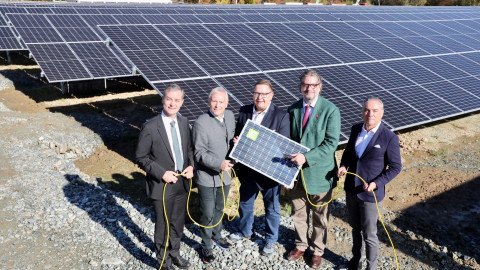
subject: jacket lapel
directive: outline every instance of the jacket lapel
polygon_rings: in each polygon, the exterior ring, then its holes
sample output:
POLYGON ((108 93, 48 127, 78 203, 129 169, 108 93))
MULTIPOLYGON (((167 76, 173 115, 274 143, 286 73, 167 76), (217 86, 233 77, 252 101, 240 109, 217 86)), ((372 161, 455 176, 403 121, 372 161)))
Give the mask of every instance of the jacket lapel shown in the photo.
MULTIPOLYGON (((272 122, 274 107, 273 103, 271 103, 269 108, 264 117, 262 120, 261 125, 268 127, 271 122, 272 122)), ((252 109, 253 111, 253 108, 252 109)))
POLYGON ((186 136, 188 135, 185 129, 185 127, 186 125, 188 129, 188 124, 184 122, 187 120, 184 118, 179 118, 177 115, 177 117, 179 128, 181 139, 182 148, 184 164, 186 164, 186 162, 188 154, 188 142, 189 138, 186 136))
POLYGON ((298 136, 299 140, 300 139, 302 135, 302 131, 301 127, 302 115, 301 117, 303 106, 302 107, 303 102, 301 98, 295 105, 292 111, 293 111, 293 120, 294 120, 292 124, 292 137, 298 136))

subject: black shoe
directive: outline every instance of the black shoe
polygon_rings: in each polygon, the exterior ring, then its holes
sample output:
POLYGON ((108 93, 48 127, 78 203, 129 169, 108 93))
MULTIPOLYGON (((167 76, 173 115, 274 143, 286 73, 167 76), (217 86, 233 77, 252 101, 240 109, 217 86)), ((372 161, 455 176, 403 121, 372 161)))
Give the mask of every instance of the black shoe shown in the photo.
POLYGON ((181 269, 188 269, 191 265, 188 260, 187 260, 179 255, 178 257, 173 257, 172 259, 172 263, 176 266, 181 269))
POLYGON ((213 244, 217 246, 221 249, 224 250, 229 250, 231 246, 231 245, 225 238, 221 238, 216 240, 211 240, 215 243, 213 244))
POLYGON ((215 258, 213 254, 212 249, 202 249, 202 259, 203 263, 211 263, 215 261, 215 258))
POLYGON ((362 264, 361 260, 360 262, 355 262, 351 260, 349 261, 348 261, 347 265, 347 269, 350 270, 361 270, 362 268, 362 264))

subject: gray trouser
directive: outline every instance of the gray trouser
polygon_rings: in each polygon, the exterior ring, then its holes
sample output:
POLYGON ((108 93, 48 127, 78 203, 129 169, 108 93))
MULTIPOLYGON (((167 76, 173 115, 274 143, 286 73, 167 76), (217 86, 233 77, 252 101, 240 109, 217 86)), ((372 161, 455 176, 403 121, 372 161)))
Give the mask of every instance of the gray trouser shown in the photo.
POLYGON ((354 192, 346 192, 346 202, 349 218, 349 222, 352 227, 352 231, 353 245, 352 250, 353 256, 352 261, 360 263, 364 241, 366 246, 366 250, 367 270, 372 270, 377 268, 377 263, 379 244, 377 233, 377 228, 378 212, 375 203, 361 201, 354 192))
MULTIPOLYGON (((200 225, 209 226, 217 224, 219 220, 223 217, 224 201, 221 187, 209 187, 198 185, 198 192, 200 199, 200 205, 201 217, 199 221, 200 225)), ((223 237, 221 236, 222 226, 222 221, 216 227, 212 228, 201 228, 200 235, 202 239, 202 248, 207 249, 213 249, 213 242, 210 240, 217 240, 223 237)), ((230 185, 224 185, 225 199, 225 203, 229 193, 230 185)))

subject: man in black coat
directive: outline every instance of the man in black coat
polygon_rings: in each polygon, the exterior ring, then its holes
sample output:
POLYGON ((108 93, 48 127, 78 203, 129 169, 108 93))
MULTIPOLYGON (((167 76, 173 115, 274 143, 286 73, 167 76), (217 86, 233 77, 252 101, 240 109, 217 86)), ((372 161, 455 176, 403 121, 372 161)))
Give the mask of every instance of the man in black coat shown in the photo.
MULTIPOLYGON (((262 193, 265 210, 265 245, 262 250, 263 255, 271 255, 275 250, 275 244, 278 239, 278 232, 280 221, 280 204, 279 199, 281 187, 279 183, 245 166, 240 165, 238 176, 241 183, 240 192, 240 205, 239 209, 240 217, 238 232, 230 235, 230 239, 239 241, 244 238, 250 238, 253 234, 254 210, 254 202, 258 195, 259 191, 262 193)), ((247 121, 249 119, 256 123, 273 130, 280 134, 290 138, 290 123, 288 113, 271 102, 273 98, 274 94, 272 86, 269 80, 260 80, 254 85, 253 92, 253 104, 241 107, 238 117, 235 132, 235 136, 239 135, 247 121)))
POLYGON ((174 269, 172 263, 183 269, 187 269, 191 264, 180 255, 180 242, 183 232, 185 220, 185 213, 189 184, 188 179, 193 177, 193 149, 191 139, 191 134, 187 119, 177 114, 184 101, 184 92, 178 85, 172 84, 166 88, 162 99, 163 107, 162 113, 146 122, 141 130, 135 156, 136 161, 146 173, 146 192, 148 197, 153 200, 156 217, 154 240, 157 259, 161 264, 166 247, 165 260, 162 269, 170 270, 174 269), (167 236, 167 226, 164 211, 163 201, 165 201, 165 207, 169 223, 169 246, 165 247, 167 236), (164 194, 164 186, 168 183, 164 194))

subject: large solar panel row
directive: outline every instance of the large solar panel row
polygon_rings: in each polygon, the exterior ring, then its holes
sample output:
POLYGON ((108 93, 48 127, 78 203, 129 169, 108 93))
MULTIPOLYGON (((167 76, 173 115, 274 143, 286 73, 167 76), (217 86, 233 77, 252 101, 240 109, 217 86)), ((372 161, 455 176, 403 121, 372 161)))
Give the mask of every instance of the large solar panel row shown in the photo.
POLYGON ((324 78, 323 95, 339 107, 342 114, 342 143, 348 139, 350 126, 360 120, 360 104, 365 97, 376 95, 384 101, 387 111, 384 121, 391 129, 404 128, 480 109, 480 22, 478 8, 433 8, 391 7, 378 8, 330 7, 269 8, 262 7, 178 6, 161 7, 122 5, 68 5, 48 6, 19 4, 10 12, 0 9, 19 31, 21 37, 29 35, 27 45, 45 73, 54 74, 54 80, 66 81, 83 77, 98 77, 97 70, 112 71, 111 77, 119 70, 134 68, 159 91, 172 82, 180 84, 186 91, 186 100, 181 112, 192 121, 207 108, 206 100, 209 90, 217 86, 223 86, 230 93, 230 108, 236 110, 242 105, 250 103, 251 87, 258 78, 270 78, 274 85, 276 103, 284 109, 300 96, 298 90, 298 76, 304 69, 315 68, 324 78), (126 59, 127 65, 104 66, 108 61, 91 55, 93 50, 103 56, 102 48, 110 53, 113 60, 126 59), (107 38, 114 46, 107 47, 103 43, 107 38))

